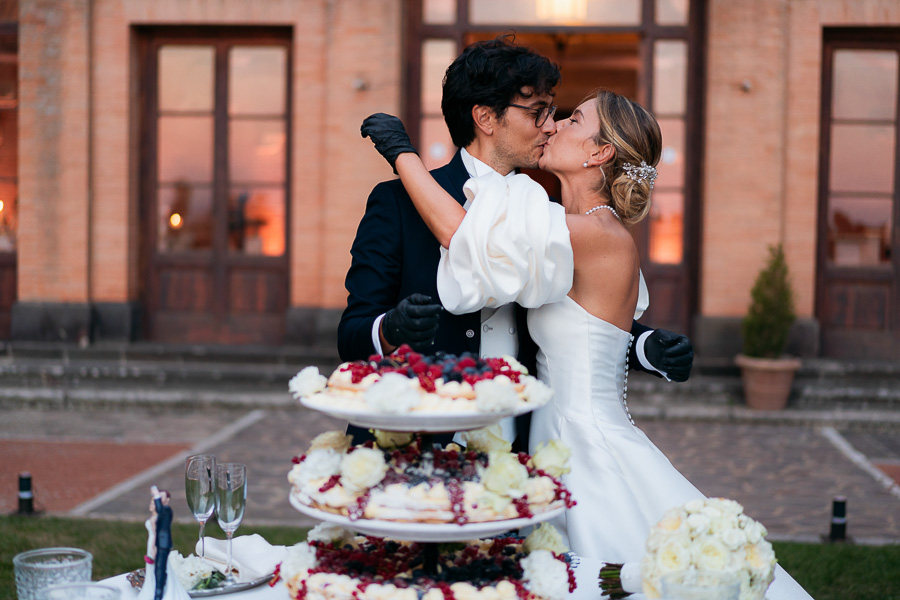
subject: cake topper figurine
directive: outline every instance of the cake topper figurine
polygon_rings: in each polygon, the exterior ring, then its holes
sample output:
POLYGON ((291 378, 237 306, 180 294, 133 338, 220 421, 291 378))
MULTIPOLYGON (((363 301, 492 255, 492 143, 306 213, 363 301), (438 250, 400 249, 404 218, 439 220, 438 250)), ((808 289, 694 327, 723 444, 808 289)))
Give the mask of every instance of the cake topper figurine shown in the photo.
POLYGON ((171 528, 173 520, 173 511, 169 505, 171 496, 168 491, 151 486, 152 498, 149 507, 150 517, 144 522, 148 532, 147 551, 145 558, 146 566, 144 583, 138 600, 178 600, 190 597, 181 585, 176 576, 169 577, 169 554, 173 547, 171 528))

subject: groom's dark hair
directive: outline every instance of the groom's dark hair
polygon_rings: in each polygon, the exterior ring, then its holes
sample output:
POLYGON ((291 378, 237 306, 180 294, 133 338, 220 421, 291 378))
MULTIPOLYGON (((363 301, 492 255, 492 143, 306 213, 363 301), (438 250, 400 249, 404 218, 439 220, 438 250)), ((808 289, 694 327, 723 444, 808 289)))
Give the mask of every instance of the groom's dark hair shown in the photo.
POLYGON ((491 40, 477 42, 465 48, 447 69, 444 79, 441 108, 453 142, 457 147, 467 147, 475 138, 475 126, 472 116, 472 108, 476 105, 488 106, 494 110, 498 117, 502 117, 514 98, 530 88, 532 96, 552 93, 560 78, 560 71, 557 65, 530 48, 514 44, 515 34, 507 34, 491 40))

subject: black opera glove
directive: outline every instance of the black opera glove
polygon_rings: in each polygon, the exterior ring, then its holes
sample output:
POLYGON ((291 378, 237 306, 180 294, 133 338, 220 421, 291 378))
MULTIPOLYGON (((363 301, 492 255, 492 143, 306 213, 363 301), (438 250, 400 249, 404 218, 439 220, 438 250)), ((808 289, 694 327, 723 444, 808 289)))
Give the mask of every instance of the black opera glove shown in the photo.
POLYGON ((383 113, 375 113, 364 120, 360 129, 362 137, 370 137, 374 144, 376 149, 388 162, 396 173, 395 163, 400 154, 409 152, 418 154, 409 137, 401 120, 394 116, 383 113))
POLYGON ((654 367, 665 373, 672 381, 683 382, 689 378, 692 367, 694 355, 691 342, 686 336, 662 329, 657 329, 646 338, 644 346, 644 352, 647 359, 654 367))
POLYGON ((426 351, 433 346, 439 323, 440 314, 443 309, 440 304, 435 304, 430 296, 416 293, 404 298, 397 306, 386 313, 381 323, 382 334, 385 340, 393 346, 399 346, 405 343, 409 345, 418 352, 426 351))

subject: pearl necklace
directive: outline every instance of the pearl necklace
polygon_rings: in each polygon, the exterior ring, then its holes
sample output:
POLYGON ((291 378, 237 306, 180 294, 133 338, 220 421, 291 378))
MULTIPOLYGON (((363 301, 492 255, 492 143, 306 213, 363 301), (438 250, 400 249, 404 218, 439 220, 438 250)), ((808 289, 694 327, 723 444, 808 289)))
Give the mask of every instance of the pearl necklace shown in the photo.
POLYGON ((610 210, 615 217, 620 220, 620 218, 616 211, 612 206, 608 205, 599 205, 590 209, 583 214, 589 215, 598 210, 602 209, 606 209, 610 210))

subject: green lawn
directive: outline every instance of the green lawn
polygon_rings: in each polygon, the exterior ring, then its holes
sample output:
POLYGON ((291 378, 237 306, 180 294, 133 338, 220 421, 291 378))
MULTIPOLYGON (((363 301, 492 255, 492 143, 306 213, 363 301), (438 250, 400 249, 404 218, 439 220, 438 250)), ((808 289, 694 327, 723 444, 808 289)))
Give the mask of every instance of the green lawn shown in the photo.
MULTIPOLYGON (((143 567, 142 557, 146 547, 146 531, 143 524, 68 518, 0 516, 0 600, 16 600, 12 559, 16 553, 40 547, 66 546, 86 549, 93 554, 93 579, 97 580, 143 567)), ((900 600, 900 545, 877 547, 788 543, 774 543, 776 553, 781 564, 818 600, 900 600)), ((305 539, 307 529, 288 527, 254 527, 242 525, 237 534, 259 533, 273 544, 291 545, 305 539)), ((198 530, 195 524, 175 524, 172 530, 176 548, 183 554, 192 553, 198 530)), ((207 528, 208 535, 225 538, 214 523, 207 528)))

